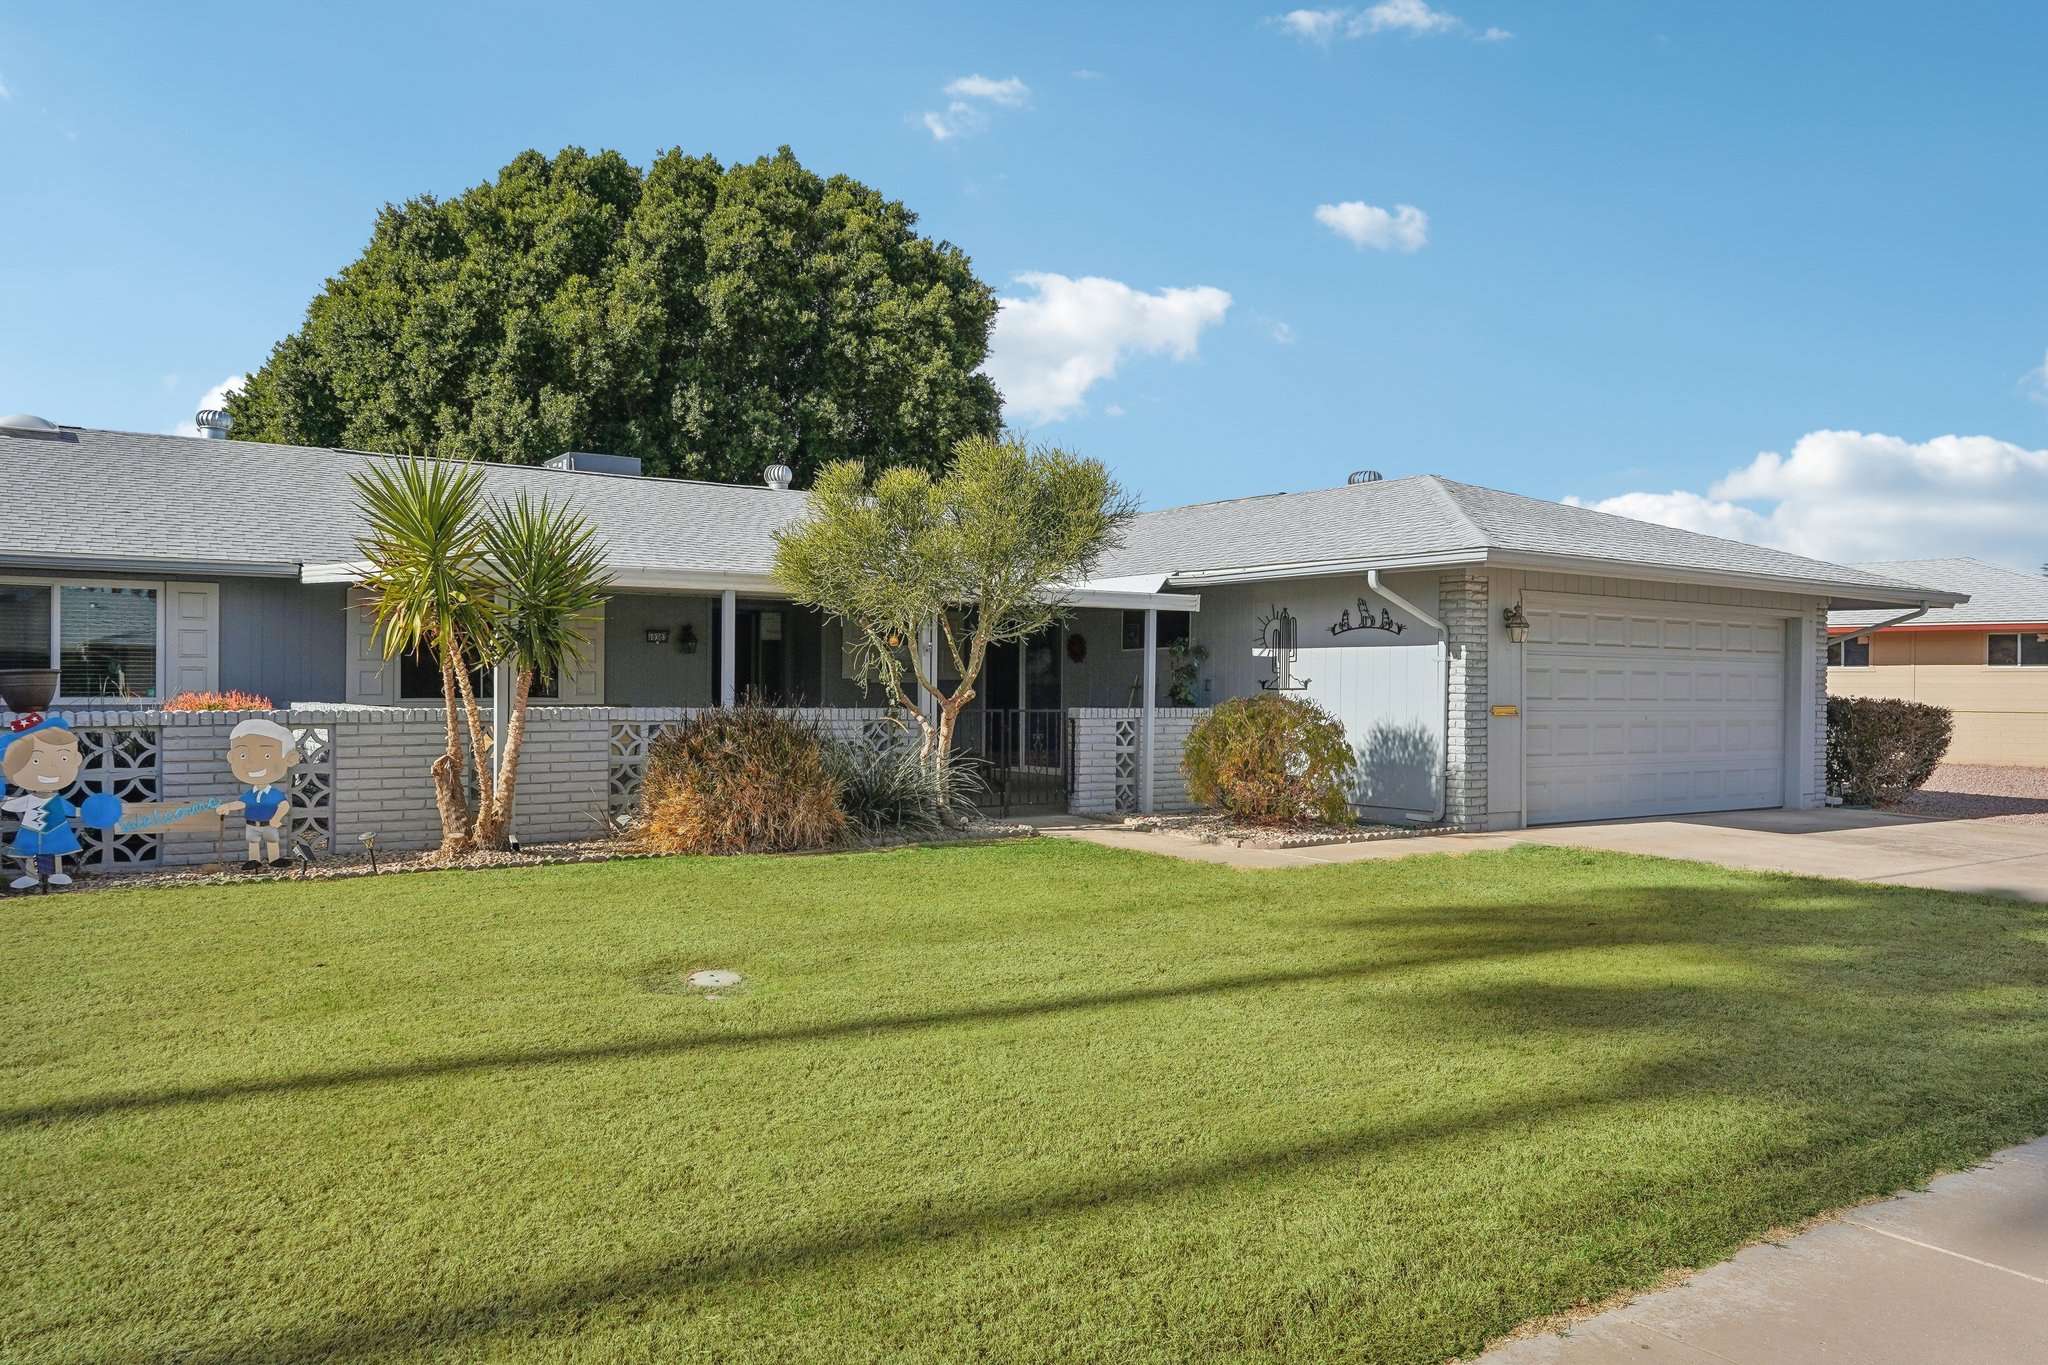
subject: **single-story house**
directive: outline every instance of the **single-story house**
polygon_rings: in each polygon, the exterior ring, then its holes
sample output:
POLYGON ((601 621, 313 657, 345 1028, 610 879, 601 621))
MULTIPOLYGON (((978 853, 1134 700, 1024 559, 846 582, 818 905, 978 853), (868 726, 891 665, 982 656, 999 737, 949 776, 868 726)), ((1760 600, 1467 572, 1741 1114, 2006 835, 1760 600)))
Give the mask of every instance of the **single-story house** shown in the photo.
POLYGON ((1900 581, 1934 583, 1969 594, 1967 603, 1935 607, 1904 620, 1887 611, 1839 611, 1831 614, 1828 688, 1835 695, 1892 697, 1940 705, 1954 712, 1955 729, 1948 757, 1957 763, 2048 767, 2048 578, 1967 558, 1886 561, 1858 567, 1900 581))
MULTIPOLYGON (((1338 487, 1171 508, 1140 515, 1094 581, 1075 586, 1064 624, 994 659, 966 733, 969 745, 1030 733, 1033 747, 1060 762, 1057 718, 1123 707, 1148 738, 1158 715, 1270 690, 1317 700, 1343 721, 1361 760, 1353 804, 1367 817, 1499 828, 1571 820, 1821 803, 1828 612, 1953 607, 1967 599, 1945 588, 1426 475, 1384 480, 1362 472, 1338 487)), ((353 585, 361 573, 350 475, 387 455, 117 432, 0 418, 0 461, 24 499, 0 541, 0 667, 60 666, 64 700, 79 706, 235 687, 291 704, 422 705, 439 697, 432 666, 383 659, 353 585)), ((791 602, 771 573, 774 533, 806 513, 803 492, 639 477, 630 461, 570 453, 546 467, 486 466, 489 497, 533 493, 574 500, 604 536, 616 585, 584 665, 559 681, 559 705, 613 708, 716 705, 752 688, 790 704, 869 708, 885 703, 842 650, 839 624, 791 602)), ((1138 805, 1148 809, 1160 756, 1145 738, 1138 805)))

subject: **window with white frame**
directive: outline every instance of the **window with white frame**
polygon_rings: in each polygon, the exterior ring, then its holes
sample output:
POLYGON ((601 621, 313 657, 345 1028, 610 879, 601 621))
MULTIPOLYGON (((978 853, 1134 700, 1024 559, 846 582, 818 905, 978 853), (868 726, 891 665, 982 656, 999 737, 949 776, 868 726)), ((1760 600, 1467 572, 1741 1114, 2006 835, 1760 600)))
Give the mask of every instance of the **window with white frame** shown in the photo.
POLYGON ((0 580, 0 668, 56 668, 60 672, 58 699, 69 702, 158 699, 162 672, 162 583, 91 580, 0 580))
POLYGON ((1987 661, 1990 666, 2013 667, 2048 667, 2048 634, 2031 632, 1989 634, 1987 642, 1987 661))
POLYGON ((1841 638, 1828 645, 1828 663, 1830 667, 1869 667, 1871 651, 1870 637, 1865 636, 1841 638))
MULTIPOLYGON (((1185 611, 1159 610, 1157 625, 1157 646, 1163 649, 1188 638, 1191 630, 1191 613, 1185 611)), ((1125 609, 1122 614, 1122 648, 1127 651, 1143 651, 1145 611, 1141 609, 1125 609)))

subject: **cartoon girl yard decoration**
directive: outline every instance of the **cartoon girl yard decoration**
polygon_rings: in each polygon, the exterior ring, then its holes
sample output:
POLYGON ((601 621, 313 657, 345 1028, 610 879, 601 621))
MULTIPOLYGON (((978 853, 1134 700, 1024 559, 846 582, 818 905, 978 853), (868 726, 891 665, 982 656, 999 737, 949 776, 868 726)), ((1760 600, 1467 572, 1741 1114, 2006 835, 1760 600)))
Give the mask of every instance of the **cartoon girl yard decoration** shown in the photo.
POLYGON ((21 823, 9 843, 10 854, 22 860, 24 874, 10 883, 15 890, 38 887, 40 873, 51 885, 68 885, 73 879, 62 871, 62 857, 78 854, 82 846, 70 820, 79 811, 63 794, 76 783, 83 761, 76 736, 61 717, 31 712, 16 718, 0 736, 0 771, 8 786, 22 790, 0 802, 0 809, 16 815, 21 823))

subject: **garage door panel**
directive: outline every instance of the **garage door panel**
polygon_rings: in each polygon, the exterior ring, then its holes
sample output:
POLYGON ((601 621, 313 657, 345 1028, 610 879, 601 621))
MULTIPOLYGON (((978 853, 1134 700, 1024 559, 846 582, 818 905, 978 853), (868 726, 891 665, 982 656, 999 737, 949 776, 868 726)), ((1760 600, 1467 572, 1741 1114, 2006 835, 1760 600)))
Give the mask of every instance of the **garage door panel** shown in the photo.
POLYGON ((1708 606, 1647 613, 1532 600, 1530 639, 1524 650, 1524 780, 1531 823, 1776 806, 1783 803, 1783 700, 1785 689, 1783 622, 1773 617, 1708 606))

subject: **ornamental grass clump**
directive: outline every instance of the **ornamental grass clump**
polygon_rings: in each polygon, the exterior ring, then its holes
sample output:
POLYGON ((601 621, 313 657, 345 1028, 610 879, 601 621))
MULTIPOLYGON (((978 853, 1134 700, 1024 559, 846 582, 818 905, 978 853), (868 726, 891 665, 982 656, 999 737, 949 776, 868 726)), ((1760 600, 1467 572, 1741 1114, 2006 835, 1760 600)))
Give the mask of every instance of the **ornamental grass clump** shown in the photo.
POLYGON ((799 851, 828 847, 840 840, 846 821, 828 742, 815 726, 795 716, 749 702, 733 708, 706 711, 661 735, 651 746, 642 795, 638 841, 654 852, 716 854, 799 851))
POLYGON ((878 747, 840 743, 832 747, 832 764, 839 781, 840 805, 853 829, 868 837, 895 834, 927 835, 966 824, 975 814, 977 801, 987 788, 978 762, 956 750, 921 758, 913 743, 878 747))
POLYGON ((1265 825, 1331 824, 1352 823, 1346 789, 1355 762, 1342 724, 1315 702, 1268 693, 1222 702, 1193 727, 1184 746, 1182 764, 1191 796, 1200 803, 1219 807, 1248 822, 1265 825))
POLYGON ((1892 698, 1830 697, 1827 702, 1826 778, 1829 791, 1851 804, 1881 806, 1899 803, 1926 783, 1948 750, 1953 730, 1953 714, 1946 708, 1892 698))

